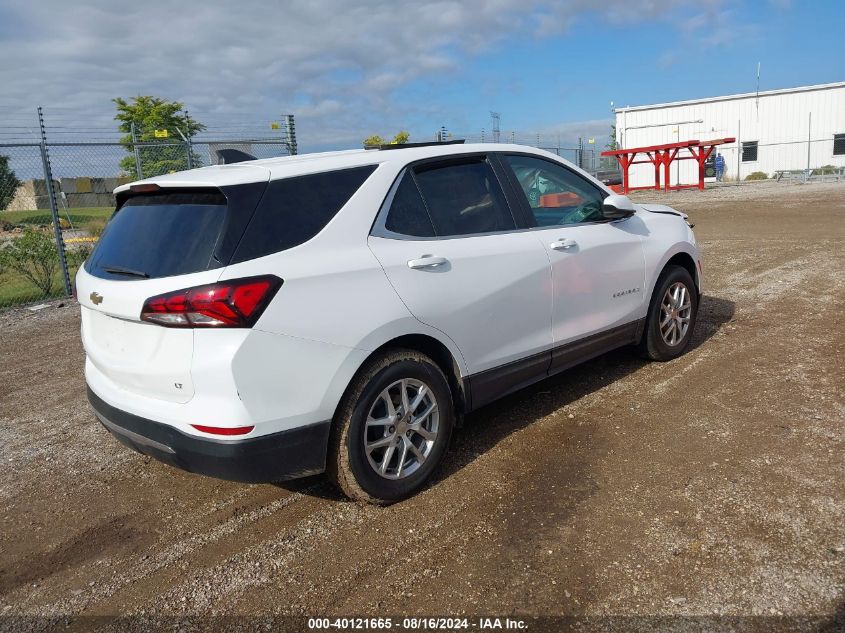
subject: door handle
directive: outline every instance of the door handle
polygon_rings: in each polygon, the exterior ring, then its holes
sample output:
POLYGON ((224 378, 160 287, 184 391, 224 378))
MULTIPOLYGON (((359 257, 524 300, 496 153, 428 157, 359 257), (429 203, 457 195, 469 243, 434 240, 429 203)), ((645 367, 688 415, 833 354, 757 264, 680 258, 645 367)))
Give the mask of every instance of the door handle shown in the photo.
POLYGON ((408 267, 412 269, 421 269, 437 267, 448 263, 447 259, 443 257, 430 255, 424 255, 419 258, 410 260, 407 263, 408 267))
POLYGON ((561 238, 550 244, 550 248, 557 250, 568 250, 573 248, 577 246, 577 241, 567 238, 561 238))

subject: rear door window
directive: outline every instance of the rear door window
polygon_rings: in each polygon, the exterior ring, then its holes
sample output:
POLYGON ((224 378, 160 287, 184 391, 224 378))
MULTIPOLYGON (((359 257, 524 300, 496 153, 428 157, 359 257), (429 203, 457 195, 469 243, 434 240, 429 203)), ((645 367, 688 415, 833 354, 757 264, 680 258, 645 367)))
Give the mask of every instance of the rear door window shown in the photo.
POLYGON ((515 223, 496 176, 490 164, 482 158, 472 158, 459 161, 421 165, 415 168, 415 177, 438 236, 460 236, 510 230, 515 229, 515 223))
POLYGON ((435 237, 434 227, 423 200, 411 173, 406 171, 393 198, 385 224, 386 229, 395 233, 415 237, 435 237))
POLYGON ((366 166, 270 181, 266 191, 236 250, 230 263, 238 263, 288 249, 308 241, 323 229, 374 171, 375 165, 366 166))
POLYGON ((93 275, 108 279, 156 278, 193 273, 221 266, 213 257, 215 246, 226 223, 227 200, 221 192, 214 190, 189 191, 142 195, 128 198, 112 217, 84 268, 93 275))

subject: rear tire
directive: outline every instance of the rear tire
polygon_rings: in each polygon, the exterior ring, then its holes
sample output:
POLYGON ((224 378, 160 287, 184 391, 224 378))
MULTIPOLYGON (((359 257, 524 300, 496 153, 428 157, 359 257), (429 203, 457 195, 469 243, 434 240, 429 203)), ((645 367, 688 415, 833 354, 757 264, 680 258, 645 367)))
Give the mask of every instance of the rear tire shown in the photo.
POLYGON ((697 315, 699 299, 697 288, 691 274, 683 267, 672 265, 665 268, 656 285, 648 311, 644 334, 639 345, 640 354, 654 361, 668 361, 682 355, 689 347, 697 315))
POLYGON ((368 361, 350 385, 339 406, 334 420, 327 470, 330 479, 351 499, 385 505, 407 498, 423 487, 441 462, 448 446, 455 418, 452 396, 447 380, 440 368, 427 356, 417 351, 398 349, 389 351, 368 361))

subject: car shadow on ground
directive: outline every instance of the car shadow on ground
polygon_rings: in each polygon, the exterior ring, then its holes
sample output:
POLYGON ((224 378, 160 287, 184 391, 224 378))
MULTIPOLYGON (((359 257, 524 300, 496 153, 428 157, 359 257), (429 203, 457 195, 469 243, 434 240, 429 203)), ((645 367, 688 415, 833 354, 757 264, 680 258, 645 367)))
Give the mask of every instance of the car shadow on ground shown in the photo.
MULTIPOLYGON (((632 347, 613 351, 514 393, 481 408, 466 417, 463 423, 453 434, 452 443, 438 474, 429 485, 434 485, 459 471, 512 434, 593 392, 624 378, 647 364, 632 347)), ((688 355, 703 345, 734 317, 735 310, 734 301, 710 295, 702 295, 693 337, 688 355)), ((324 475, 277 483, 285 489, 332 500, 345 499, 335 488, 324 481, 324 475)))
MULTIPOLYGON (((625 346, 549 378, 483 407, 467 416, 462 427, 453 435, 453 449, 446 457, 441 476, 446 476, 460 469, 510 435, 586 396, 624 378, 650 362, 640 357, 634 348, 625 346), (472 444, 472 451, 462 449, 467 441, 472 444)), ((686 354, 693 354, 735 316, 734 301, 710 295, 702 295, 700 302, 699 311, 690 347, 686 354)))
POLYGON ((830 617, 819 629, 819 633, 832 633, 845 631, 845 593, 839 597, 837 610, 830 617))

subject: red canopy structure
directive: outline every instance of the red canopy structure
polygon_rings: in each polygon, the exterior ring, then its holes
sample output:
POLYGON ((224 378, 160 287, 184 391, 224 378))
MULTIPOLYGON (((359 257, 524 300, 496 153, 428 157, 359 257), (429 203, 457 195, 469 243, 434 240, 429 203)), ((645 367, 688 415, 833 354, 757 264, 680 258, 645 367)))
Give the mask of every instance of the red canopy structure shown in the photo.
POLYGON ((664 173, 664 191, 696 187, 700 190, 704 190, 704 181, 705 163, 711 154, 715 146, 735 142, 736 138, 730 137, 708 141, 692 140, 667 144, 606 151, 602 152, 601 156, 614 156, 622 169, 623 175, 623 193, 628 193, 635 190, 650 189, 661 190, 661 165, 664 173), (670 169, 671 163, 676 160, 696 160, 698 164, 698 184, 670 185, 670 169), (645 186, 633 187, 629 185, 629 167, 634 164, 643 164, 648 162, 654 166, 655 182, 653 186, 645 186), (635 160, 638 154, 646 155, 641 159, 635 160), (684 150, 689 154, 680 154, 684 150))

